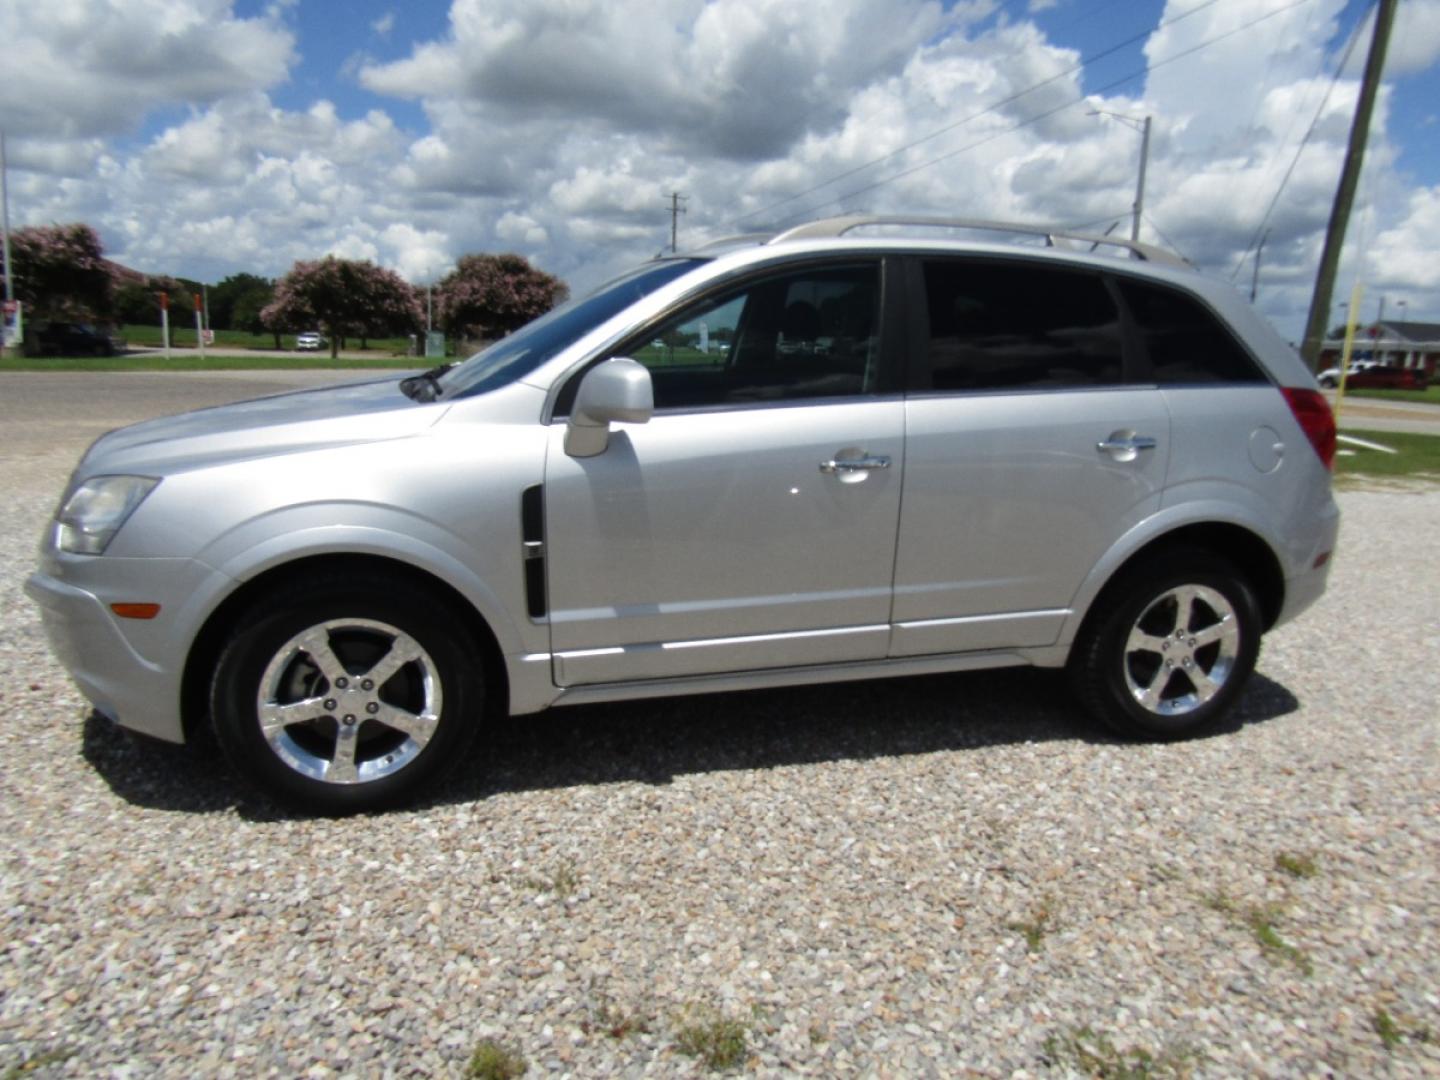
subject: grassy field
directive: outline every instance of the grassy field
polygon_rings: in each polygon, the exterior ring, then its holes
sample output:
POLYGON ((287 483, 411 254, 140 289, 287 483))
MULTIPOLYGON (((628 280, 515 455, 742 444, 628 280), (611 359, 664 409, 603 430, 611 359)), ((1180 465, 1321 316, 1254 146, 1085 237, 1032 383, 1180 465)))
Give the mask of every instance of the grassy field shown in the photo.
POLYGON ((1440 480, 1440 436, 1388 432, 1347 430, 1342 434, 1353 436, 1396 450, 1396 454, 1353 446, 1342 441, 1336 460, 1336 475, 1410 476, 1440 480), (1354 453, 1344 453, 1347 449, 1354 453))
POLYGON ((1367 389, 1347 390, 1345 395, 1347 399, 1353 398, 1383 401, 1406 401, 1440 405, 1440 385, 1432 385, 1423 390, 1373 390, 1367 389))
MULTIPOLYGON (((215 344, 206 348, 231 352, 246 350, 275 351, 274 334, 254 334, 241 330, 216 330, 215 344)), ((160 326, 127 324, 121 328, 121 334, 130 345, 136 347, 159 348, 162 342, 160 326)), ((410 340, 406 337, 366 339, 367 350, 386 355, 403 354, 410 348, 410 340)), ((196 347, 196 333, 194 326, 177 323, 171 327, 171 348, 187 349, 196 347)), ((292 333, 281 334, 281 344, 283 349, 294 349, 296 335, 292 333)), ((347 348, 359 348, 359 338, 347 341, 347 348)))

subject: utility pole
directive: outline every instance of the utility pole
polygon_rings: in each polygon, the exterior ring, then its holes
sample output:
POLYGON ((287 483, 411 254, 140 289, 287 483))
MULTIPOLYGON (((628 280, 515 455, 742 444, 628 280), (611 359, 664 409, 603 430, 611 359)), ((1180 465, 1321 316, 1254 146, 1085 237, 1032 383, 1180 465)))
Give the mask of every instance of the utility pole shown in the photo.
POLYGON ((1333 206, 1302 345, 1302 356, 1312 371, 1316 368, 1326 328, 1342 247, 1359 178, 1373 109, 1398 0, 1378 0, 1373 33, 1341 177, 1333 206))
POLYGON ((671 220, 671 241, 670 248, 673 254, 677 249, 678 216, 688 211, 680 204, 688 200, 688 197, 682 196, 677 192, 673 192, 670 197, 671 220))
MULTIPOLYGON (((13 269, 11 259, 9 239, 8 196, 8 178, 4 131, 0 129, 0 242, 0 257, 3 257, 4 289, 4 311, 8 315, 0 316, 0 323, 6 321, 10 312, 14 311, 13 269)), ((6 342, 3 327, 0 327, 0 355, 4 355, 6 342)))

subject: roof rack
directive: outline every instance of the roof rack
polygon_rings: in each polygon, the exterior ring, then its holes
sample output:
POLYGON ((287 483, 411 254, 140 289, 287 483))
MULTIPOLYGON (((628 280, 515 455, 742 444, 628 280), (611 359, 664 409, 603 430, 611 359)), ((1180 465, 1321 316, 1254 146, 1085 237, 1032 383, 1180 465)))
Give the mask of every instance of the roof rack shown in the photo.
POLYGON ((818 220, 780 232, 769 240, 770 244, 799 239, 838 238, 856 229, 872 226, 890 226, 964 229, 1002 233, 1032 235, 1045 238, 1046 246, 1058 247, 1057 240, 1090 245, 1089 251, 1104 246, 1122 248, 1133 258, 1165 265, 1189 268, 1190 264, 1180 257, 1151 245, 1109 236, 1080 233, 1052 227, 990 221, 986 220, 927 216, 849 215, 818 220))

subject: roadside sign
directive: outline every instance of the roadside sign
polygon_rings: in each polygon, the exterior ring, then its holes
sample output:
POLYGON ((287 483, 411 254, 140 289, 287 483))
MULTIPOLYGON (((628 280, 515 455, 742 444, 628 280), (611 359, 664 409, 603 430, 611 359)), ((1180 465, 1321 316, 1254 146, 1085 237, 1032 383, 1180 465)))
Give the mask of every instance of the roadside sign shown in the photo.
POLYGON ((445 354, 445 338, 443 332, 431 331, 426 333, 425 346, 425 358, 443 358, 445 354))

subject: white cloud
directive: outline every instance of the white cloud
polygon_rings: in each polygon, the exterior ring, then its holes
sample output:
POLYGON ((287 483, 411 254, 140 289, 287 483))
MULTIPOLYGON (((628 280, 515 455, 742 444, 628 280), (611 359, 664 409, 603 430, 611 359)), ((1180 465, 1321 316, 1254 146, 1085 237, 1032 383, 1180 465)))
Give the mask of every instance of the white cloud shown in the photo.
POLYGON ((374 34, 381 38, 388 38, 396 23, 396 15, 394 11, 388 11, 370 24, 374 34))
POLYGON ((0 42, 4 42, 5 74, 0 80, 0 112, 11 135, 86 137, 121 133, 134 129, 149 110, 167 104, 209 104, 232 94, 267 87, 284 80, 295 57, 293 36, 274 17, 236 18, 229 0, 127 0, 123 3, 105 3, 98 0, 0 0, 0 42))

